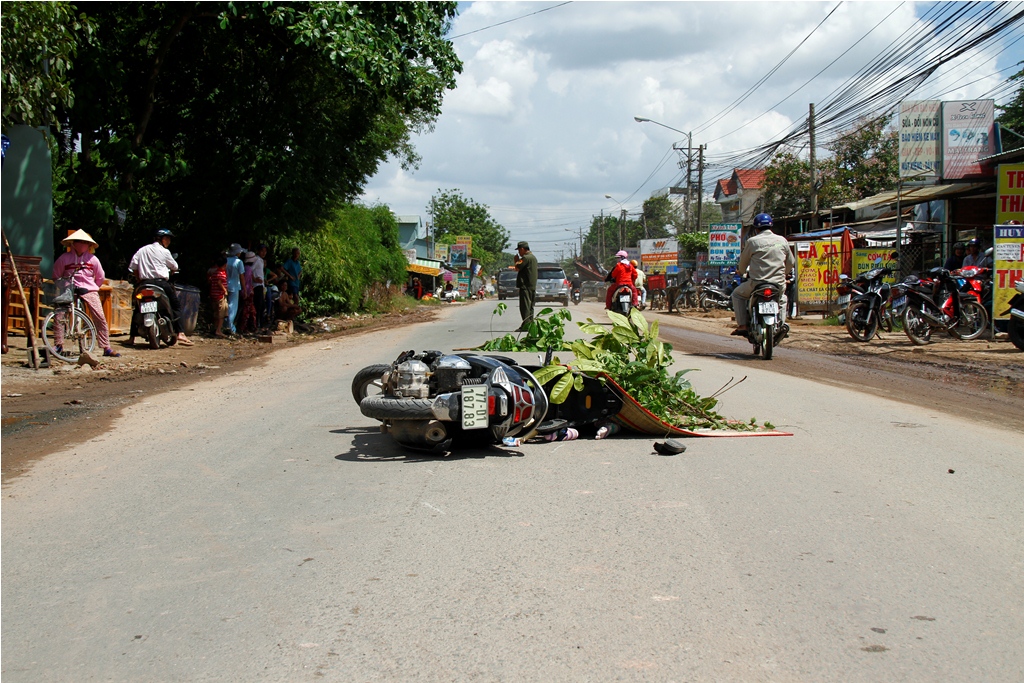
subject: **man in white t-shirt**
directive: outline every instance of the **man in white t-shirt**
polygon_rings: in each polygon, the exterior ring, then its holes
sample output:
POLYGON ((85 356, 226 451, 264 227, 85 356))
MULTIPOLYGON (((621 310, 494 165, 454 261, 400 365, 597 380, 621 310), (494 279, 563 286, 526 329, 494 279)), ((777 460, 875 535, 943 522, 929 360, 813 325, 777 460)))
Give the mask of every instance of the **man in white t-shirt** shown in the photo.
MULTIPOLYGON (((128 269, 133 273, 140 284, 152 284, 158 286, 165 292, 172 311, 172 326, 177 332, 177 343, 188 346, 193 344, 181 330, 180 317, 180 307, 174 288, 169 281, 170 273, 178 271, 178 265, 168 249, 173 235, 170 230, 162 229, 156 232, 155 241, 139 249, 133 256, 128 269)), ((128 344, 133 346, 136 329, 132 324, 128 344)))

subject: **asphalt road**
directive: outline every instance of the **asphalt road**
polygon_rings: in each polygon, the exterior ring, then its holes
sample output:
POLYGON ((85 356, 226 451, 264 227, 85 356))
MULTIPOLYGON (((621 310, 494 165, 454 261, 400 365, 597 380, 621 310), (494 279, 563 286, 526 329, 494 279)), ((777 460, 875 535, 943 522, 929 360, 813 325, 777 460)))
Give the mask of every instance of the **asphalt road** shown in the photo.
MULTIPOLYGON (((469 347, 519 321, 489 317, 490 304, 450 308, 438 322, 283 350, 262 366, 134 404, 106 435, 43 460, 3 489, 2 600, 2 676, 7 681, 153 680, 531 681, 624 680, 681 681, 1012 681, 1024 679, 1024 504, 1020 433, 969 422, 936 408, 913 406, 723 358, 680 356, 700 394, 711 394, 732 377, 748 378, 721 398, 723 414, 772 422, 795 436, 690 440, 684 456, 656 456, 647 437, 537 444, 427 459, 403 452, 357 411, 348 382, 362 365, 392 360, 403 349, 469 347)), ((599 304, 584 304, 573 313, 600 316, 599 304)))

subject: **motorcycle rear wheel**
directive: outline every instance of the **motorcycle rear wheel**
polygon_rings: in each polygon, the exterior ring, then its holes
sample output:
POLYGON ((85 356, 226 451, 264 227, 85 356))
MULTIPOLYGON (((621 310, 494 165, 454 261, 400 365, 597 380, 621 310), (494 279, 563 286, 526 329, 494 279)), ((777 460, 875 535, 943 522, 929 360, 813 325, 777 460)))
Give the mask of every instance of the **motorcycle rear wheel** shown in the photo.
POLYGON ((972 340, 981 336, 988 324, 988 315, 984 307, 975 300, 969 300, 962 303, 958 323, 951 331, 958 338, 962 340, 972 340))
POLYGON ((157 327, 154 323, 154 325, 147 327, 147 337, 149 342, 150 348, 157 351, 160 347, 159 335, 158 334, 157 327))
POLYGON ((772 359, 774 346, 774 331, 770 328, 766 328, 766 332, 763 347, 763 359, 767 361, 772 359))
POLYGON ((382 392, 381 378, 384 373, 389 370, 391 366, 387 364, 376 364, 365 367, 356 373, 351 385, 353 397, 358 404, 369 395, 378 394, 382 392))
POLYGON ((846 328, 852 338, 861 342, 870 342, 874 337, 878 328, 878 315, 872 315, 871 305, 866 301, 860 301, 852 303, 846 313, 846 328))
POLYGON ((920 311, 911 306, 907 306, 903 313, 903 323, 904 331, 912 343, 922 346, 930 343, 931 331, 931 325, 920 315, 920 311))
POLYGON ((1024 351, 1024 323, 1015 318, 1010 318, 1008 326, 1008 334, 1010 342, 1021 351, 1024 351))
POLYGON ((431 409, 433 401, 429 399, 424 399, 378 395, 379 396, 368 396, 360 402, 360 410, 364 416, 380 420, 427 420, 435 418, 431 409))

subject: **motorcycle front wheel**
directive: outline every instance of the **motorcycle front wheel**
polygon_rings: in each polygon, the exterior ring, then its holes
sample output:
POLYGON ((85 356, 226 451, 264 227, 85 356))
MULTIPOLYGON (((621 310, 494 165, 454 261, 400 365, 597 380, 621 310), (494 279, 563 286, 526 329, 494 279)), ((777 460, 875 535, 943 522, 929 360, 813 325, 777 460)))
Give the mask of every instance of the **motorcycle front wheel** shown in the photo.
POLYGON ((860 301, 852 303, 846 314, 846 328, 852 338, 861 342, 868 342, 875 336, 878 326, 878 319, 868 301, 860 301))
POLYGON ((952 330, 955 336, 962 340, 972 340, 981 336, 988 324, 988 316, 984 307, 974 299, 962 303, 958 323, 952 330))
POLYGON ((353 397, 358 404, 367 396, 380 394, 383 391, 381 377, 392 367, 387 364, 376 364, 365 367, 356 373, 351 385, 353 397))
POLYGON ((931 326, 921 315, 919 310, 911 306, 907 306, 904 311, 903 316, 903 323, 904 331, 912 343, 916 345, 926 345, 930 343, 931 331, 931 326))

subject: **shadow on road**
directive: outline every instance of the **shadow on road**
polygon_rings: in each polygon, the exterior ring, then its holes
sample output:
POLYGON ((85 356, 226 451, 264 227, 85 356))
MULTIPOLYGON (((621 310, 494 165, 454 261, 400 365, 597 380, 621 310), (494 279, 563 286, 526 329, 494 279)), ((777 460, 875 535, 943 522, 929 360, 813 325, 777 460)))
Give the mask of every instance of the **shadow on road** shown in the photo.
POLYGON ((447 455, 434 455, 405 449, 398 445, 389 435, 381 433, 378 427, 360 427, 331 430, 332 434, 347 434, 353 437, 350 451, 335 456, 335 460, 354 462, 402 462, 409 463, 432 462, 439 460, 448 460, 481 459, 488 457, 524 457, 521 451, 500 448, 496 446, 479 446, 456 449, 447 455))

